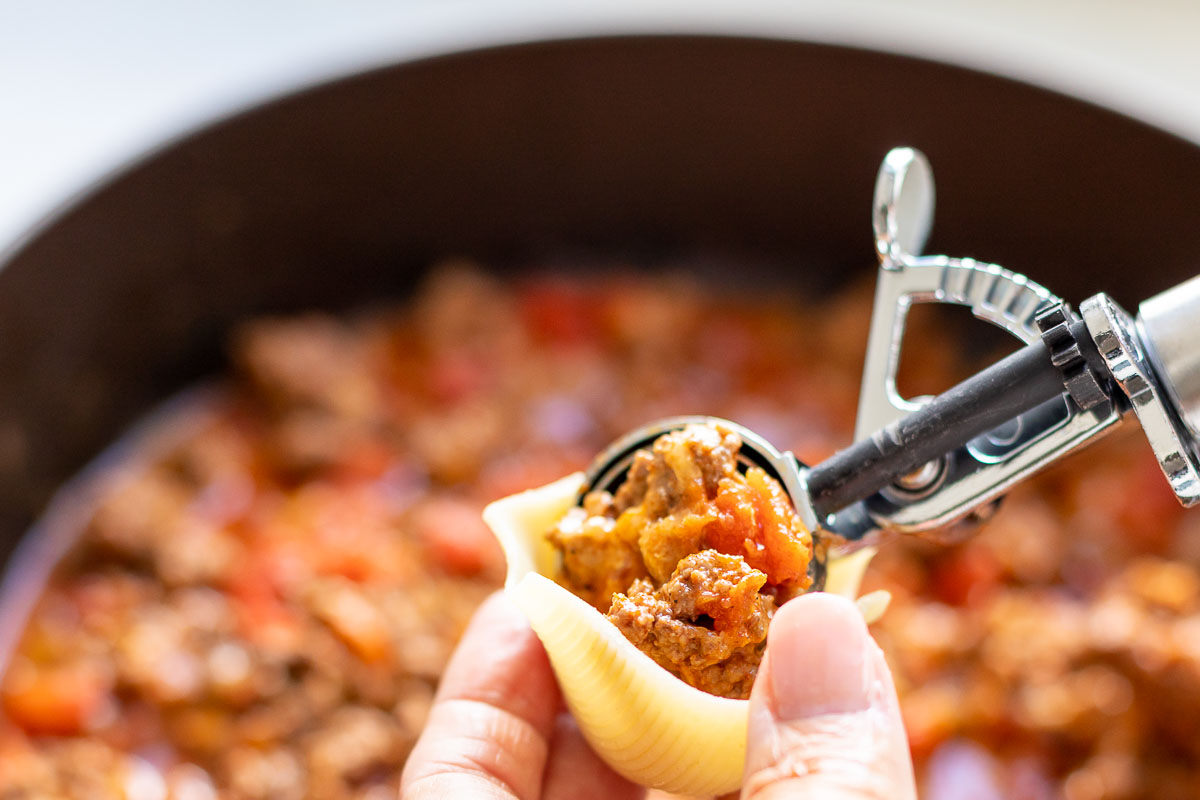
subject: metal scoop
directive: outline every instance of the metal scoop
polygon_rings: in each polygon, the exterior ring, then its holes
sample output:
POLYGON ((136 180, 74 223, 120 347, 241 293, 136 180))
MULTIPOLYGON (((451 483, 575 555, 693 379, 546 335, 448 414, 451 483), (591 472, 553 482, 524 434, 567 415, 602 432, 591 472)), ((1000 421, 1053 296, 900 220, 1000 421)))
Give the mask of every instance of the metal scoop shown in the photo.
MULTIPOLYGON (((752 466, 760 468, 781 484, 795 505, 806 527, 813 532, 819 529, 818 521, 810 513, 811 507, 796 502, 796 498, 808 496, 804 482, 807 469, 791 452, 781 452, 762 436, 739 424, 719 417, 693 415, 662 419, 640 427, 612 443, 599 454, 588 469, 581 496, 592 491, 615 492, 624 481, 637 452, 651 447, 656 439, 667 433, 680 430, 691 424, 712 424, 735 433, 742 439, 742 446, 738 453, 738 466, 741 471, 752 466)), ((811 590, 817 591, 824 587, 826 571, 822 548, 817 548, 809 564, 808 573, 812 581, 811 590)))
MULTIPOLYGON (((1173 491, 1185 507, 1200 503, 1200 275, 1142 303, 1135 320, 1103 292, 1085 299, 1077 315, 1068 304, 1030 279, 994 264, 919 253, 932 225, 935 186, 927 159, 917 150, 900 147, 885 157, 875 187, 873 221, 879 270, 853 445, 810 468, 741 425, 711 417, 681 417, 656 421, 627 434, 601 453, 588 471, 587 490, 612 490, 622 482, 636 451, 650 446, 658 436, 693 422, 715 422, 741 435, 743 461, 760 467, 782 484, 809 530, 845 543, 861 542, 887 532, 928 534, 954 523, 988 516, 1000 497, 1015 484, 1115 428, 1131 411, 1141 426, 1173 491), (907 312, 916 303, 948 303, 969 307, 975 316, 1005 330, 1024 343, 1024 347, 935 398, 912 400, 900 397, 896 383, 907 312)), ((823 577, 823 563, 812 568, 823 577)))

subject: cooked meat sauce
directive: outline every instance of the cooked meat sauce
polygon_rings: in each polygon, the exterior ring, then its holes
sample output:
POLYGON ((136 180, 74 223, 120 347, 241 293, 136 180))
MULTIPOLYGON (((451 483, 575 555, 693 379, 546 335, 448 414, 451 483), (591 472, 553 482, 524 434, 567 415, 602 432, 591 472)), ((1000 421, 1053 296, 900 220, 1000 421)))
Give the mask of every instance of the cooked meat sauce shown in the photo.
POLYGON ((614 495, 599 491, 587 493, 580 508, 572 509, 547 537, 562 554, 561 583, 606 613, 628 639, 662 666, 691 685, 709 693, 736 698, 748 697, 765 644, 767 627, 777 604, 812 584, 806 570, 813 554, 813 542, 779 483, 755 466, 740 475, 736 458, 742 444, 738 434, 713 425, 693 424, 658 438, 650 448, 636 453, 627 477, 614 495))
MULTIPOLYGON (((234 370, 204 414, 179 413, 169 442, 115 464, 88 507, 76 545, 48 584, 0 685, 0 797, 143 800, 394 798, 400 767, 423 722, 439 673, 470 612, 499 581, 499 558, 478 514, 485 502, 580 470, 606 443, 648 420, 693 412, 733 418, 812 463, 850 441, 870 305, 866 284, 812 303, 782 290, 756 296, 709 288, 682 273, 548 273, 504 283, 462 263, 442 265, 410 302, 343 320, 321 315, 253 321, 230 342, 234 370)), ((925 800, 1011 797, 1026 800, 1182 800, 1200 795, 1200 515, 1181 512, 1137 432, 1109 439, 1015 491, 978 536, 948 547, 907 538, 885 545, 872 565, 865 589, 889 588, 893 604, 873 630, 893 666, 925 800)), ((699 586, 710 569, 743 587, 746 573, 769 574, 772 562, 688 561, 652 576, 633 541, 613 539, 611 513, 594 504, 582 510, 580 529, 612 552, 581 545, 574 564, 593 595, 655 596, 681 618, 713 616, 699 586), (610 586, 587 576, 620 576, 610 586)), ((911 316, 901 380, 910 395, 936 392, 964 373, 964 338, 931 329, 931 317, 911 316)))
POLYGON ((657 589, 648 579, 639 579, 623 593, 613 595, 608 616, 633 644, 689 684, 709 693, 732 698, 748 698, 762 656, 768 627, 776 606, 775 597, 759 592, 767 576, 749 567, 743 557, 726 555, 710 549, 684 557, 669 580, 657 589))

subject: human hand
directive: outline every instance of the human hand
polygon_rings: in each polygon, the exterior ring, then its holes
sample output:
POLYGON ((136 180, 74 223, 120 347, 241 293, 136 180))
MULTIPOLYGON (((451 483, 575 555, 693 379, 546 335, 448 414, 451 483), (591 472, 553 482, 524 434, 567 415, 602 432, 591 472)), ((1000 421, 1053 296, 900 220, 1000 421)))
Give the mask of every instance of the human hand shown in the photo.
MULTIPOLYGON (((916 797, 910 759, 890 672, 855 606, 842 597, 811 593, 783 605, 772 622, 766 655, 751 697, 748 751, 743 800, 912 800, 916 797)), ((521 614, 500 594, 485 603, 470 625, 443 678, 428 725, 408 760, 402 779, 401 800, 429 800, 454 797, 499 800, 609 800, 641 799, 644 791, 615 774, 591 751, 566 712, 545 653, 521 614)))
POLYGON ((644 797, 644 790, 617 775, 591 750, 566 710, 547 656, 522 613, 500 592, 484 603, 474 617, 443 675, 429 720, 403 771, 400 794, 403 800, 635 800, 644 797))
POLYGON ((800 596, 781 606, 770 624, 767 652, 752 689, 743 800, 915 800, 916 793, 911 760, 892 676, 882 653, 869 634, 863 618, 851 601, 833 594, 815 593, 800 596))

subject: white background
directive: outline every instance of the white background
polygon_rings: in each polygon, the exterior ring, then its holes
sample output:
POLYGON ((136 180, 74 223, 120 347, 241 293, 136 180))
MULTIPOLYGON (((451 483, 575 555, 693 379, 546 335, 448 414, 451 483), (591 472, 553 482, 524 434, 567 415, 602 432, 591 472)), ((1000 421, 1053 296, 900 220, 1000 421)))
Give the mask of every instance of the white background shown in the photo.
POLYGON ((1200 142, 1200 4, 1181 0, 1006 1, 948 0, 843 0, 839 2, 744 0, 733 2, 630 0, 585 4, 577 0, 494 2, 447 0, 0 0, 0 250, 55 207, 148 147, 178 135, 209 118, 321 78, 442 49, 560 35, 633 31, 726 31, 860 44, 975 66, 1066 91, 1127 112, 1200 142))

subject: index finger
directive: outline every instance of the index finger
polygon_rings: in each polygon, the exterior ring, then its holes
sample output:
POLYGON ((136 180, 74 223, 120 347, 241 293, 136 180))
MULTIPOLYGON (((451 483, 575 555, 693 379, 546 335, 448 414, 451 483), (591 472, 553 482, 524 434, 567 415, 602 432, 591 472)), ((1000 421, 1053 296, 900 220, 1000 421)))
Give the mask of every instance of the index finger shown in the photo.
POLYGON ((402 800, 430 800, 451 797, 491 798, 495 800, 537 800, 561 696, 543 648, 521 613, 499 592, 483 604, 469 626, 444 675, 426 727, 410 755, 401 779, 402 800))

